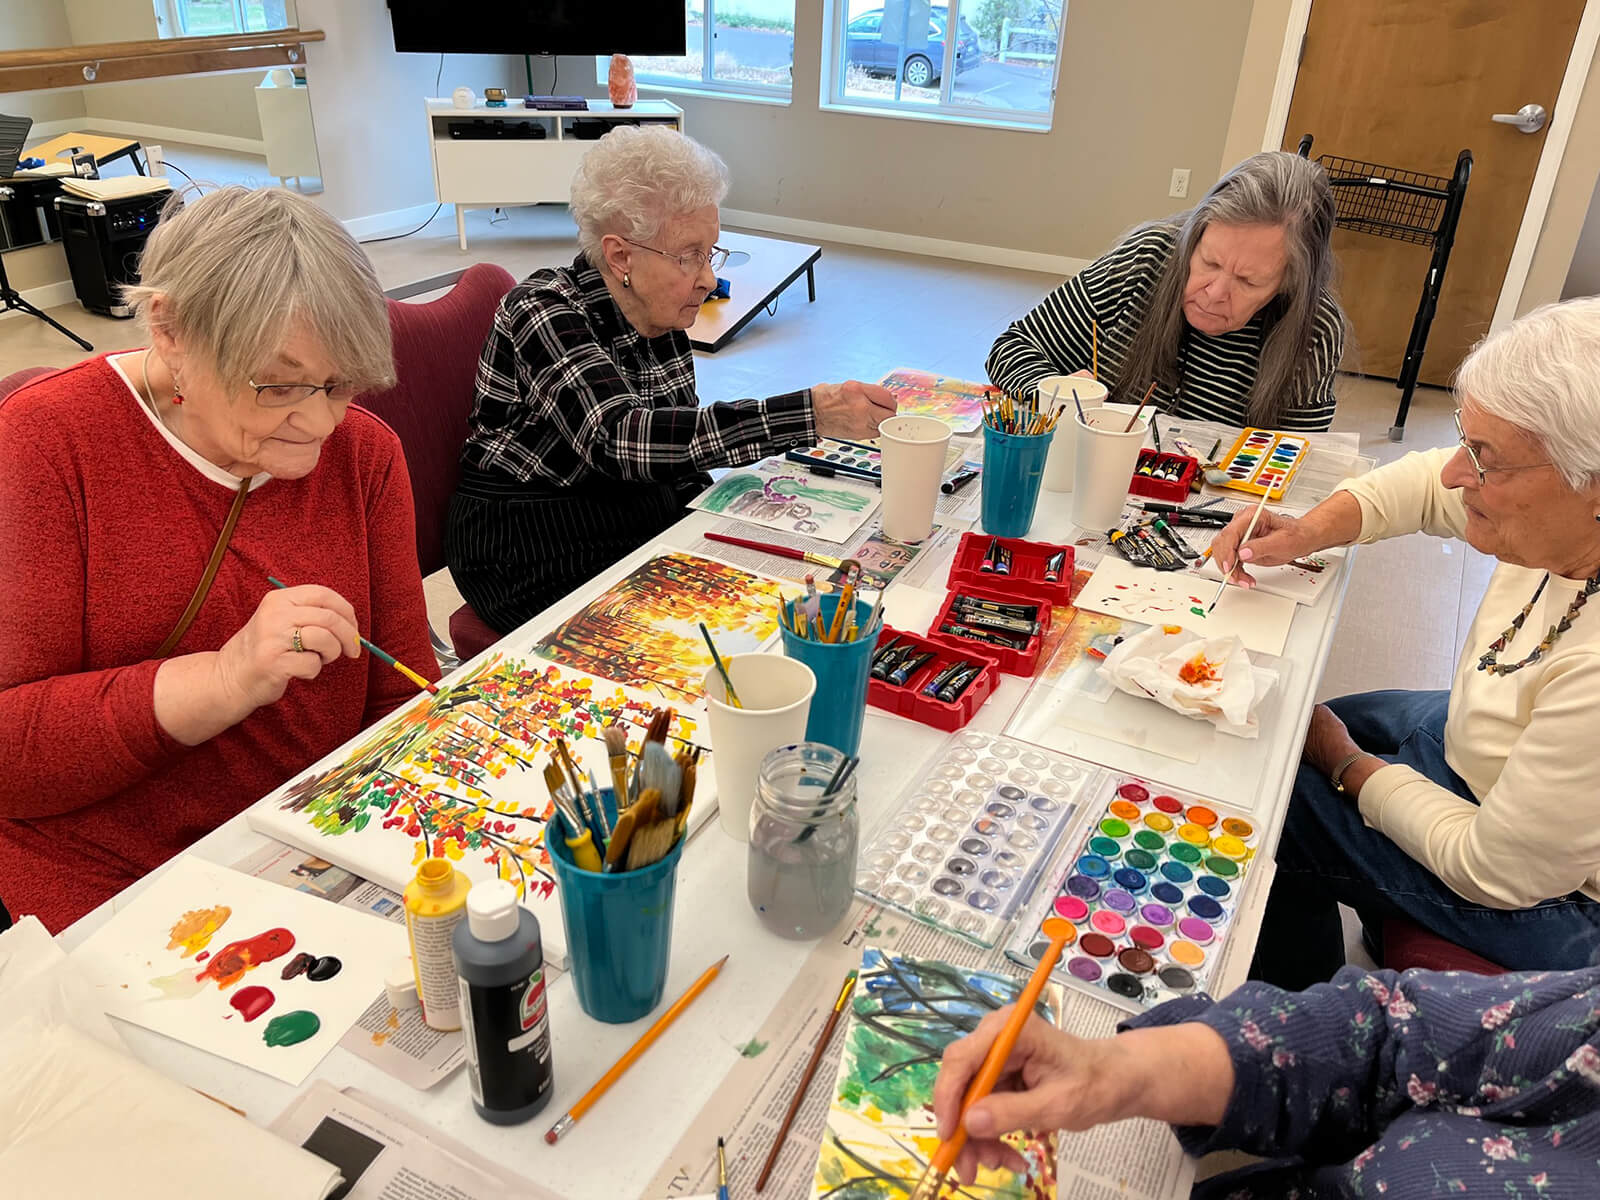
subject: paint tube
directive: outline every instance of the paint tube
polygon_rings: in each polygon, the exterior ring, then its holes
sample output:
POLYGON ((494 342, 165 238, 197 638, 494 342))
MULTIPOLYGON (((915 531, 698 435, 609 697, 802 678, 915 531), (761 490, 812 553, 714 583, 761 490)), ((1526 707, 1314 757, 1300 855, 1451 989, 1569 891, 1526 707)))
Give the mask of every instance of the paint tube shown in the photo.
POLYGON ((964 664, 962 670, 946 680, 936 694, 936 698, 942 702, 955 703, 982 670, 979 664, 964 664))
POLYGON ((1001 546, 999 550, 995 566, 995 573, 1005 575, 1011 574, 1012 552, 1009 548, 1001 546))
POLYGON ((990 544, 979 567, 980 572, 994 572, 996 568, 996 561, 999 551, 998 539, 992 539, 990 544))
POLYGON ((947 621, 938 628, 940 633, 1015 650, 1025 649, 1031 638, 1000 631, 984 630, 953 621, 947 621))
POLYGON ((1014 619, 1031 622, 1036 620, 1038 615, 1038 605, 1011 604, 958 593, 955 599, 958 606, 965 608, 979 610, 1014 619))
POLYGON ((888 682, 896 686, 904 686, 909 678, 934 658, 933 651, 914 653, 902 661, 888 673, 888 682))
POLYGON ((964 660, 958 660, 945 665, 931 677, 921 689, 923 694, 931 697, 935 697, 944 683, 968 665, 964 660))
POLYGON ((1155 530, 1182 559, 1192 559, 1199 556, 1163 519, 1157 519, 1153 526, 1155 530))
POLYGON ((1059 582, 1061 571, 1064 567, 1065 551, 1061 550, 1046 560, 1043 577, 1046 582, 1059 582))
POLYGON ((875 656, 869 673, 874 677, 886 681, 894 669, 905 657, 915 651, 915 646, 909 642, 902 642, 898 639, 875 656))
POLYGON ((991 613, 985 610, 955 604, 950 614, 962 623, 973 626, 1004 631, 1030 637, 1038 632, 1038 622, 991 613))

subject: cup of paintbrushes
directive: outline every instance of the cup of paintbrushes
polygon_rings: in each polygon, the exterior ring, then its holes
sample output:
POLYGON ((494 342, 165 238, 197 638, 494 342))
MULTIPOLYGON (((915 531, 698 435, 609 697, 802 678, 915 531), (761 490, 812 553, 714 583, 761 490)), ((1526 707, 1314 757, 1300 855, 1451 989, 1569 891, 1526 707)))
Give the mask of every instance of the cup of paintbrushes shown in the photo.
POLYGON ((715 775, 720 822, 724 831, 741 842, 748 841, 750 816, 761 761, 772 748, 803 741, 818 678, 806 663, 775 654, 748 653, 734 655, 723 660, 743 707, 735 707, 727 702, 721 675, 714 665, 705 675, 703 690, 707 707, 712 769, 715 775))
MULTIPOLYGON (((808 665, 816 678, 816 694, 803 732, 805 741, 828 745, 848 756, 858 753, 864 718, 872 655, 877 641, 877 629, 868 629, 869 622, 874 625, 873 605, 858 599, 852 601, 856 616, 856 636, 854 640, 823 641, 798 635, 786 620, 782 626, 782 642, 785 655, 808 665)), ((823 625, 832 627, 842 599, 837 593, 820 597, 823 625)))
MULTIPOLYGON (((583 1011, 598 1021, 619 1024, 639 1020, 659 1004, 664 993, 670 958, 677 867, 686 837, 674 833, 676 840, 664 856, 641 868, 601 874, 579 868, 563 838, 547 838, 547 849, 555 875, 569 955, 569 970, 583 1011)), ((613 790, 608 788, 598 793, 613 829, 621 831, 613 790)), ((664 823, 658 818, 646 828, 658 828, 664 823)), ((633 830, 632 837, 646 836, 643 830, 633 830)))
POLYGON ((1053 438, 1053 431, 1039 428, 1048 416, 1025 422, 1013 422, 1020 432, 1010 433, 987 423, 983 426, 984 446, 984 470, 982 478, 981 523, 983 531, 993 536, 1025 538, 1032 525, 1046 461, 1053 438))

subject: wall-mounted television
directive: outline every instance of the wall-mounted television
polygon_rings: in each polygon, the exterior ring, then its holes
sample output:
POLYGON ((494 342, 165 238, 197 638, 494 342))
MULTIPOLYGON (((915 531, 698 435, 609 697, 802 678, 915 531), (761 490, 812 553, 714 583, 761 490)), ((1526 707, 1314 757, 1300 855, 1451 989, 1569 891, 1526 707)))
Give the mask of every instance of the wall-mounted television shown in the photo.
POLYGON ((638 55, 682 55, 687 52, 684 0, 528 0, 494 3, 481 0, 389 0, 396 52, 600 55, 619 53, 638 55))

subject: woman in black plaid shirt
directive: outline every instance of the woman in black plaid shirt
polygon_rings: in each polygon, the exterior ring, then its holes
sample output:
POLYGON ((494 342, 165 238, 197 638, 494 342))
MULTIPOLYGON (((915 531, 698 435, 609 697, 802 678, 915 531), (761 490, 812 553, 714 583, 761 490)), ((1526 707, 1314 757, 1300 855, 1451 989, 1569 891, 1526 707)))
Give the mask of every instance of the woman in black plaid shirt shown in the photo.
POLYGON ((503 299, 481 356, 470 434, 462 453, 463 475, 449 515, 445 547, 453 577, 470 606, 492 627, 506 633, 672 524, 709 481, 707 469, 740 465, 824 438, 870 439, 897 404, 887 389, 854 381, 822 385, 773 397, 700 406, 687 334, 727 255, 715 245, 729 175, 719 156, 668 126, 616 128, 587 151, 574 177, 570 199, 582 252, 569 267, 536 271, 503 299))

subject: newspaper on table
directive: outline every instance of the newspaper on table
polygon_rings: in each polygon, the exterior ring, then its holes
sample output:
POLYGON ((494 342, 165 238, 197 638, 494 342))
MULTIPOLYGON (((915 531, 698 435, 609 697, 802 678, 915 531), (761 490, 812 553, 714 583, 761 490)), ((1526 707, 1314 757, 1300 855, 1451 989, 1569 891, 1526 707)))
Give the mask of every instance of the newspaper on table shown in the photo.
MULTIPOLYGON (((726 1137, 729 1193, 748 1196, 847 972, 859 967, 863 947, 870 944, 902 954, 939 959, 961 966, 1026 975, 1005 957, 1003 946, 986 951, 893 911, 858 899, 842 926, 819 943, 751 1043, 767 1047, 757 1056, 740 1059, 657 1173, 645 1195, 682 1200, 716 1190, 717 1162, 705 1149, 726 1137)), ((1058 1198, 1113 1196, 1141 1200, 1178 1200, 1189 1195, 1195 1171, 1166 1124, 1140 1118, 1060 1137, 1058 1198)), ((794 1121, 764 1193, 787 1200, 808 1200, 832 1099, 827 1081, 833 1079, 843 1043, 836 1032, 794 1121)), ((1061 1028, 1083 1038, 1109 1037, 1129 1014, 1086 993, 1067 988, 1061 1028)), ((1254 947, 1271 879, 1271 862, 1259 863, 1241 901, 1234 946, 1254 947)), ((1222 993, 1244 981, 1250 958, 1248 950, 1225 956, 1217 976, 1222 993)))
POLYGON ((356 1089, 340 1090, 323 1081, 317 1081, 299 1095, 269 1127, 271 1132, 336 1165, 350 1186, 344 1200, 559 1200, 556 1195, 485 1159, 425 1123, 385 1105, 380 1099, 356 1089))
MULTIPOLYGON (((936 523, 931 537, 916 547, 883 541, 880 520, 876 517, 851 540, 842 545, 794 534, 784 534, 728 519, 711 531, 838 559, 856 556, 857 549, 867 551, 859 558, 868 577, 866 587, 874 591, 880 582, 902 582, 914 586, 942 583, 959 542, 960 530, 936 523)), ((688 552, 716 557, 731 564, 769 576, 800 581, 808 574, 816 574, 818 581, 831 580, 836 573, 796 559, 700 537, 684 547, 688 552)))

